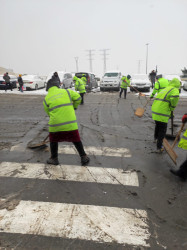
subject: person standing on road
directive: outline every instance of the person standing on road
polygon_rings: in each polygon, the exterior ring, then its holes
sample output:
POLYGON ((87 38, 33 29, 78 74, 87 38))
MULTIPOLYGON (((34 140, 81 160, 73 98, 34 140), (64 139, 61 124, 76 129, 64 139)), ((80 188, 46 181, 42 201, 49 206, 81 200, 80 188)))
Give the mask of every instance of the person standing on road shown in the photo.
POLYGON ((153 71, 149 74, 149 78, 150 80, 152 85, 152 89, 153 89, 155 84, 156 74, 157 74, 155 70, 151 70, 153 71))
MULTIPOLYGON (((184 181, 187 180, 187 158, 181 165, 178 170, 175 170, 171 169, 170 172, 175 175, 179 177, 184 181)), ((183 135, 183 136, 179 142, 178 147, 183 148, 181 149, 187 150, 187 128, 185 132, 183 135)), ((187 121, 187 113, 183 115, 182 119, 182 123, 184 123, 184 125, 187 121)))
POLYGON ((7 89, 9 85, 12 92, 12 85, 10 81, 10 75, 9 77, 8 72, 6 72, 3 77, 3 78, 5 81, 5 91, 6 93, 7 89))
POLYGON ((84 83, 85 87, 86 87, 87 81, 85 73, 84 75, 83 73, 81 79, 84 83))
POLYGON ((84 103, 84 94, 86 93, 85 86, 84 82, 79 78, 75 76, 73 77, 73 81, 75 84, 75 89, 77 92, 78 90, 80 94, 82 99, 81 101, 81 105, 85 104, 84 103))
POLYGON ((174 111, 178 103, 179 97, 179 93, 180 81, 176 78, 174 78, 170 83, 170 85, 162 90, 162 91, 158 93, 152 105, 152 118, 155 122, 154 140, 157 142, 157 153, 162 153, 163 149, 163 140, 166 134, 168 121, 171 116, 171 112, 174 111))
POLYGON ((22 76, 23 75, 19 74, 18 80, 20 91, 21 92, 23 92, 23 83, 22 76))
POLYGON ((54 72, 53 76, 52 77, 53 80, 59 83, 59 88, 61 84, 62 84, 60 80, 59 76, 57 72, 54 72))
POLYGON ((150 97, 151 98, 153 98, 155 94, 160 92, 161 91, 169 85, 169 81, 166 79, 161 76, 163 75, 157 75, 156 78, 157 80, 154 86, 153 92, 152 93, 150 97))
POLYGON ((72 142, 76 148, 81 158, 81 163, 83 166, 88 164, 90 160, 86 154, 82 143, 80 137, 78 129, 78 125, 76 119, 75 111, 80 103, 81 99, 80 95, 76 92, 72 90, 68 89, 68 90, 59 88, 59 83, 53 79, 50 79, 47 83, 47 89, 48 93, 45 98, 43 104, 45 112, 49 115, 49 134, 51 157, 47 161, 48 164, 57 165, 59 164, 58 157, 58 143, 63 141, 72 142))
POLYGON ((120 99, 123 91, 124 91, 124 99, 126 99, 127 91, 127 87, 130 87, 130 82, 131 76, 129 75, 128 74, 126 78, 126 76, 122 76, 121 81, 120 89, 121 87, 119 95, 120 99))

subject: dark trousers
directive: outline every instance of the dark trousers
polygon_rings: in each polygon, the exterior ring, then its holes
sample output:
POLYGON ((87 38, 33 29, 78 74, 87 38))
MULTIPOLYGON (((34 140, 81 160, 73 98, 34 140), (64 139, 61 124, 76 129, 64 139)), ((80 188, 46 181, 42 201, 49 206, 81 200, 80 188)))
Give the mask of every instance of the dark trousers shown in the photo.
POLYGON ((157 149, 161 149, 163 142, 163 140, 166 134, 167 128, 167 123, 156 121, 155 120, 155 125, 154 138, 157 139, 157 149))
POLYGON ((121 98, 122 93, 124 90, 124 97, 126 100, 127 89, 122 88, 121 87, 119 97, 121 98))
POLYGON ((179 175, 185 177, 183 178, 187 178, 187 160, 185 160, 180 167, 178 171, 179 175))
POLYGON ((84 94, 86 93, 80 93, 81 98, 82 100, 81 99, 81 104, 84 104, 84 94))
POLYGON ((155 79, 151 79, 152 88, 154 88, 155 83, 155 79))
MULTIPOLYGON (((50 142, 51 158, 57 158, 58 156, 58 142, 50 142)), ((86 155, 86 153, 85 153, 83 145, 81 141, 79 142, 73 142, 74 145, 78 152, 80 156, 81 157, 86 155)))
POLYGON ((5 83, 5 90, 6 92, 9 85, 12 92, 12 84, 10 83, 5 83))

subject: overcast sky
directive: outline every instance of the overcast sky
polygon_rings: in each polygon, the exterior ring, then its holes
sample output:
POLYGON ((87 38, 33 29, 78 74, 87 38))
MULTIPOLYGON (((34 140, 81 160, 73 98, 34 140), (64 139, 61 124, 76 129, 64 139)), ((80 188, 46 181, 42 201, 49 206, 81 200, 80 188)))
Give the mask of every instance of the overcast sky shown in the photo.
POLYGON ((78 67, 79 71, 90 71, 88 50, 92 50, 92 62, 93 72, 99 76, 103 75, 104 66, 103 55, 103 49, 108 49, 106 64, 107 70, 119 69, 123 74, 146 73, 146 50, 148 47, 148 62, 147 71, 149 72, 158 65, 158 73, 181 73, 181 69, 187 66, 187 0, 0 0, 0 7, 1 11, 0 18, 0 67, 11 68, 17 73, 23 73, 47 75, 50 71, 57 70, 75 72, 76 68, 75 57, 78 57, 78 67))

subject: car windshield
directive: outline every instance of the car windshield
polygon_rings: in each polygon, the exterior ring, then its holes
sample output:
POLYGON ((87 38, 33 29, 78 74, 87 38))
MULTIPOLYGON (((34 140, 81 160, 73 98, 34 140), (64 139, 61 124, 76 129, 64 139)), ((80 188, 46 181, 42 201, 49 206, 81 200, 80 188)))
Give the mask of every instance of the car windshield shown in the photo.
POLYGON ((115 72, 111 73, 105 73, 104 77, 117 77, 119 74, 115 72))
POLYGON ((132 79, 136 79, 143 80, 148 79, 148 76, 146 75, 134 75, 133 74, 132 79))

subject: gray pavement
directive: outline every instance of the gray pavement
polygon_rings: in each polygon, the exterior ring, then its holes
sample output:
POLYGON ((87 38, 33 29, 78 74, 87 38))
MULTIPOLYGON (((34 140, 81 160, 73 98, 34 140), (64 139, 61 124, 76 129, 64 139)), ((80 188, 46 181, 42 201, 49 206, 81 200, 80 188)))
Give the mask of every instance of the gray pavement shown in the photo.
MULTIPOLYGON (((150 102, 143 117, 139 118, 134 115, 136 108, 144 106, 146 100, 128 92, 127 99, 119 98, 117 92, 97 92, 85 95, 85 104, 80 106, 76 112, 82 141, 91 159, 89 167, 79 169, 80 161, 78 154, 74 151, 70 143, 60 143, 59 167, 50 167, 45 164, 49 154, 49 148, 31 150, 26 147, 29 142, 38 142, 44 139, 47 134, 47 128, 48 118, 44 112, 42 103, 44 96, 26 95, 0 94, 1 114, 0 131, 0 157, 1 161, 0 172, 0 247, 18 249, 187 249, 187 217, 186 213, 187 201, 187 184, 172 176, 169 171, 170 168, 177 168, 186 156, 186 152, 176 147, 176 151, 178 155, 177 166, 173 164, 166 152, 159 154, 154 153, 156 146, 153 142, 154 123, 151 118, 151 104, 150 102), (39 211, 43 221, 38 216, 34 222, 35 211, 39 211), (58 214, 62 211, 62 215, 58 218, 58 214), (29 212, 23 215, 24 210, 29 212), (90 173, 92 180, 88 179, 90 173), (51 208, 54 213, 49 213, 51 208), (71 210, 71 216, 67 212, 71 210)), ((180 129, 182 115, 186 112, 187 99, 180 100, 174 114, 174 134, 180 129)), ((171 133, 169 121, 167 133, 171 133)))

